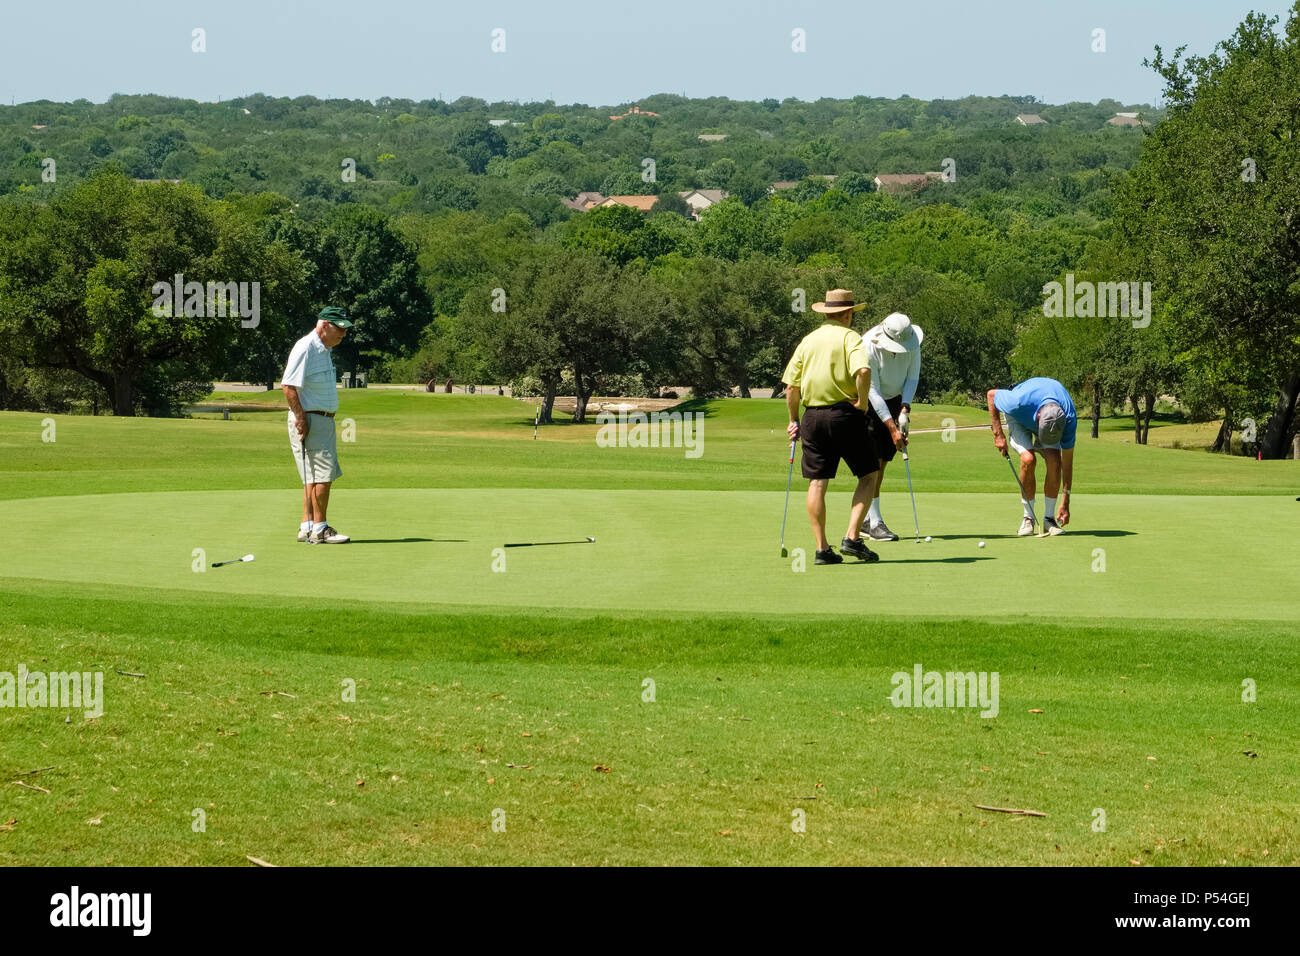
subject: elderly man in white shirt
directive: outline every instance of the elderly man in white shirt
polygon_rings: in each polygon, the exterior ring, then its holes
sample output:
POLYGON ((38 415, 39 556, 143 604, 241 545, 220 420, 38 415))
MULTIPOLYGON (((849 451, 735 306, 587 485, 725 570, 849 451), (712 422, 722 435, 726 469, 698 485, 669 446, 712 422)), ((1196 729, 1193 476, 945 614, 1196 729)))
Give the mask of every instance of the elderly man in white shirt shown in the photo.
POLYGON ((342 475, 338 462, 334 417, 338 407, 336 376, 330 351, 341 342, 353 324, 342 309, 330 306, 320 310, 316 327, 293 345, 281 380, 283 392, 289 406, 288 429, 291 447, 304 487, 302 519, 297 540, 313 544, 342 544, 351 540, 328 525, 326 516, 332 482, 342 475))
POLYGON ((911 322, 908 316, 894 312, 863 336, 871 373, 869 399, 878 421, 872 421, 874 445, 879 462, 872 501, 862 527, 864 535, 871 541, 898 541, 898 536, 885 525, 880 508, 880 492, 887 463, 906 445, 909 426, 910 408, 918 383, 921 364, 922 329, 911 322))

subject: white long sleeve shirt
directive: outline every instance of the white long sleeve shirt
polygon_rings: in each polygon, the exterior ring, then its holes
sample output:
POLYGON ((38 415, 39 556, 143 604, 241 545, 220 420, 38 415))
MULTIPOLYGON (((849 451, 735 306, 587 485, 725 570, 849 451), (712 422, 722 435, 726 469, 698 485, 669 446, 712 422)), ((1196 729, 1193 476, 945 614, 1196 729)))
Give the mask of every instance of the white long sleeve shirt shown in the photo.
POLYGON ((911 405, 918 383, 921 364, 920 348, 904 353, 894 353, 871 344, 872 331, 863 336, 867 352, 871 378, 869 397, 872 406, 883 423, 892 418, 886 403, 887 399, 901 396, 903 404, 911 405))

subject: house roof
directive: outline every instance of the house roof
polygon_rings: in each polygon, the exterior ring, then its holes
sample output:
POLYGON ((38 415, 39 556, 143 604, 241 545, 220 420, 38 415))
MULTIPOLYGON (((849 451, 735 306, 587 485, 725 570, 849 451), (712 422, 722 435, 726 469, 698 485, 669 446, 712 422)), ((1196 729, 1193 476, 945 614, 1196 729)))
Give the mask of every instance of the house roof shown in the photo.
POLYGON ((937 172, 927 172, 923 173, 899 174, 879 174, 874 177, 874 181, 879 190, 887 192, 898 192, 907 189, 918 189, 933 181, 942 179, 942 174, 937 172))
POLYGON ((561 202, 570 208, 580 211, 586 211, 594 206, 599 204, 604 201, 605 197, 598 192, 590 191, 585 191, 577 194, 574 199, 562 199, 561 202))
POLYGON ((623 195, 621 196, 611 196, 598 204, 599 206, 622 205, 638 209, 643 212, 649 212, 660 198, 656 195, 623 195))
POLYGON ((699 134, 697 138, 702 141, 709 142, 718 142, 726 139, 728 134, 699 134))
POLYGON ((1018 114, 1016 118, 1022 125, 1036 125, 1047 123, 1037 114, 1018 114))
POLYGON ((679 192, 679 195, 684 199, 688 199, 692 196, 699 196, 707 200, 711 205, 720 202, 728 196, 729 192, 719 189, 695 189, 679 192))
POLYGON ((618 120, 630 115, 641 115, 658 117, 660 114, 650 111, 640 109, 638 105, 633 105, 629 111, 623 114, 610 116, 610 120, 618 120))
POLYGON ((797 181, 783 181, 779 182, 770 183, 770 188, 774 190, 792 188, 798 184, 797 181))
POLYGON ((1107 121, 1108 124, 1119 126, 1149 126, 1150 123, 1139 120, 1136 113, 1118 113, 1107 121))

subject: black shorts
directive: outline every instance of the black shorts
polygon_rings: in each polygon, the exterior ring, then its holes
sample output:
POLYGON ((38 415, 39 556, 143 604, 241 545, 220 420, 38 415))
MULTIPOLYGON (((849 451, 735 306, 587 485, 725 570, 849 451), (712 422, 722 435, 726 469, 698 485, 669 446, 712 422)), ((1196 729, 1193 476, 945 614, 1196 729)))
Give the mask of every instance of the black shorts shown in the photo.
MULTIPOLYGON (((880 462, 887 463, 895 458, 897 451, 887 426, 880 419, 873 407, 868 415, 872 435, 874 451, 880 462)), ((896 424, 902 409, 902 401, 901 396, 885 400, 889 410, 896 424)))
POLYGON ((866 415, 846 401, 830 406, 806 408, 799 427, 802 447, 802 476, 808 479, 830 479, 835 477, 841 458, 855 476, 860 478, 874 472, 878 468, 866 415))

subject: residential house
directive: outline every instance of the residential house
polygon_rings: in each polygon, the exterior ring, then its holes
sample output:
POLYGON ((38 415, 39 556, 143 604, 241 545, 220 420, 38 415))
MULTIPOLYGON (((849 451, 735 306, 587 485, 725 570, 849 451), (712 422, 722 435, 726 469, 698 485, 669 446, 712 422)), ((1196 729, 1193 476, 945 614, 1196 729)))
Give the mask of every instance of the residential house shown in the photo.
POLYGON ((1152 125, 1148 122, 1139 120, 1137 112, 1121 112, 1106 121, 1110 125, 1124 127, 1147 126, 1152 125))
POLYGON ((874 182, 878 192, 897 194, 910 191, 917 191, 933 182, 943 180, 942 173, 929 171, 924 173, 906 174, 879 174, 874 177, 874 182))
POLYGON ((620 196, 612 196, 597 204, 598 207, 605 207, 619 205, 635 208, 643 212, 649 212, 660 198, 656 195, 622 195, 620 196))
POLYGON ((720 202, 729 195, 726 191, 717 189, 697 189, 693 190, 678 192, 681 197, 691 209, 691 215, 693 219, 698 220, 702 211, 720 202))
POLYGON ((631 115, 637 115, 657 117, 661 115, 658 113, 641 109, 635 104, 627 113, 618 115, 611 115, 610 120, 618 120, 631 115))
POLYGON ((697 138, 703 142, 721 142, 727 138, 727 134, 699 134, 697 138))
POLYGON ((1017 122, 1024 126, 1045 125, 1046 121, 1036 114, 1018 114, 1016 117, 1017 122))
POLYGON ((578 194, 573 200, 565 199, 560 200, 563 204, 577 211, 584 212, 604 202, 606 198, 598 192, 590 191, 585 191, 578 194))

